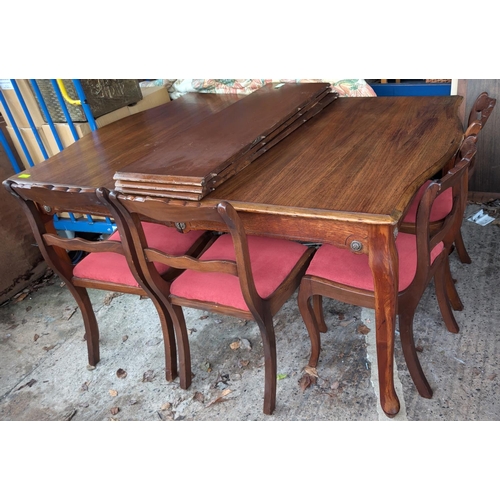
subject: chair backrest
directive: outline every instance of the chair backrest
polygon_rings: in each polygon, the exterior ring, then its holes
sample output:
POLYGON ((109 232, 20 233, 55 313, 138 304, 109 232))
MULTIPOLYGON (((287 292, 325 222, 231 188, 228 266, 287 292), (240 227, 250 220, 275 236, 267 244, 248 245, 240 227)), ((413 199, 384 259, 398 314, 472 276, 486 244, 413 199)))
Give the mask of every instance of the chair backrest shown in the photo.
POLYGON ((494 108, 496 103, 496 99, 489 97, 488 92, 482 92, 477 98, 473 105, 469 116, 468 125, 470 125, 475 119, 481 122, 482 128, 485 125, 494 108))
POLYGON ((483 125, 480 120, 472 120, 464 133, 464 138, 466 138, 473 135, 477 136, 478 134, 481 130, 483 126, 483 125))
POLYGON ((95 191, 87 191, 77 188, 62 188, 51 185, 32 186, 11 180, 7 180, 2 183, 6 189, 20 201, 23 210, 27 217, 40 251, 49 266, 57 272, 64 281, 71 281, 74 267, 68 254, 70 250, 89 252, 114 252, 125 256, 122 244, 118 241, 89 241, 78 237, 74 238, 59 237, 53 227, 53 214, 64 212, 89 213, 91 207, 98 213, 107 213, 107 208, 97 196, 95 191))
POLYGON ((477 137, 473 135, 464 140, 456 157, 455 164, 441 179, 432 182, 425 190, 418 207, 417 211, 416 226, 418 265, 424 267, 428 266, 428 259, 433 248, 439 243, 443 243, 446 253, 450 250, 455 238, 456 233, 460 228, 466 204, 468 188, 468 169, 476 153, 476 143, 477 137), (439 229, 431 234, 429 224, 432 205, 437 197, 449 189, 452 193, 452 208, 443 220, 439 229))
POLYGON ((226 273, 239 277, 242 293, 249 310, 255 315, 262 317, 263 311, 262 305, 263 301, 257 292, 253 278, 246 234, 242 223, 236 211, 230 203, 223 201, 209 205, 166 198, 162 199, 121 194, 115 191, 108 192, 104 189, 98 189, 98 196, 108 203, 120 231, 127 235, 124 245, 137 256, 137 265, 150 285, 159 293, 167 294, 170 286, 163 280, 154 266, 155 261, 182 270, 190 269, 196 271, 226 273), (174 225, 182 232, 186 225, 202 227, 208 222, 210 226, 231 234, 235 250, 235 261, 221 260, 204 261, 190 256, 174 256, 148 246, 141 223, 143 220, 174 225))

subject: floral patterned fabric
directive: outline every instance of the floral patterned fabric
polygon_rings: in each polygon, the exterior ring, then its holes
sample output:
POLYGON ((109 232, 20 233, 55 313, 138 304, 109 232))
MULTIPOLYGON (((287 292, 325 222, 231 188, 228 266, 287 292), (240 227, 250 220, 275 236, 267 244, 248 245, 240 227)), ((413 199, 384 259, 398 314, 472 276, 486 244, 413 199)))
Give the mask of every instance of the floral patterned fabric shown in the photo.
POLYGON ((155 84, 167 86, 171 99, 175 99, 189 92, 214 93, 227 93, 249 94, 270 82, 326 82, 330 83, 332 90, 338 92, 340 97, 375 97, 376 93, 364 80, 360 79, 325 80, 319 79, 297 79, 293 80, 285 79, 172 79, 168 80, 156 80, 155 84))

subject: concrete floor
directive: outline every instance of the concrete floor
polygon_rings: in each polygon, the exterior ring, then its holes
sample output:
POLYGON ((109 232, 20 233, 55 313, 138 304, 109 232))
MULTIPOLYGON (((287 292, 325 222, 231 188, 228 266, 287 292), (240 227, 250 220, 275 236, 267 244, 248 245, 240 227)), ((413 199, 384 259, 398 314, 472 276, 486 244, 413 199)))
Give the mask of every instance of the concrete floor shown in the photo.
MULTIPOLYGON (((154 307, 148 299, 90 290, 101 332, 101 361, 94 370, 87 370, 87 353, 81 316, 71 296, 57 277, 48 272, 43 280, 33 284, 24 295, 0 306, 0 421, 105 421, 154 421, 185 420, 208 421, 366 421, 387 420, 378 403, 373 312, 326 299, 325 310, 328 331, 324 336, 318 383, 303 390, 299 384, 310 353, 308 337, 296 305, 296 296, 287 302, 275 319, 279 373, 276 410, 272 416, 263 415, 263 359, 259 331, 254 323, 189 309, 185 311, 191 339, 193 382, 188 390, 179 389, 178 379, 171 383, 165 382, 162 336, 154 307), (366 335, 357 329, 364 325, 371 329, 366 335)), ((422 365, 434 393, 433 399, 421 398, 414 387, 404 362, 398 338, 396 342, 395 383, 402 409, 394 420, 431 421, 491 421, 500 419, 500 372, 499 349, 500 302, 497 297, 500 281, 500 228, 496 223, 484 227, 465 220, 462 233, 473 262, 469 265, 460 264, 454 252, 451 257, 452 270, 465 309, 455 314, 461 329, 459 334, 450 334, 442 323, 432 284, 425 293, 417 311, 414 328, 422 365)), ((481 206, 469 205, 466 216, 475 213, 481 206)))

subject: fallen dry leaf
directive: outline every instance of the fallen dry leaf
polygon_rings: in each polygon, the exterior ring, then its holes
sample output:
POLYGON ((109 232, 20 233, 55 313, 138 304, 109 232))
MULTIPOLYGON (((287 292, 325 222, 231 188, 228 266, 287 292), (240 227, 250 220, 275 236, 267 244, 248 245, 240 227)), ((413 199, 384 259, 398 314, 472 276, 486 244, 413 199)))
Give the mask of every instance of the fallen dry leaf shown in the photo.
POLYGON ((120 368, 121 369, 118 369, 116 373, 117 377, 122 379, 126 377, 127 376, 127 372, 124 370, 120 368))
POLYGON ((160 420, 165 421, 173 421, 174 419, 174 412, 172 411, 162 412, 164 411, 157 411, 157 414, 160 420))
POLYGON ((206 407, 228 400, 224 397, 226 396, 232 392, 230 389, 226 389, 222 391, 222 392, 217 398, 212 401, 207 405, 206 406, 206 407))
POLYGON ((35 342, 40 338, 38 334, 35 334, 34 336, 34 340, 35 342))
POLYGON ((357 332, 364 335, 368 334, 371 330, 366 325, 362 324, 363 325, 359 325, 357 329, 357 332))
POLYGON ((313 367, 307 366, 302 369, 309 375, 313 377, 318 378, 318 376, 317 369, 313 367))
POLYGON ((142 383, 143 382, 152 382, 153 378, 154 380, 155 375, 153 370, 147 370, 143 375, 142 383))
POLYGON ((124 342, 128 340, 128 336, 126 335, 125 334, 122 338, 123 343, 124 342))
POLYGON ((240 366, 244 367, 248 366, 250 361, 248 360, 240 360, 239 362, 240 366))
POLYGON ((88 391, 88 387, 90 383, 91 382, 87 381, 83 383, 80 389, 82 391, 88 391))
POLYGON ((303 373, 305 374, 300 378, 299 382, 299 386, 303 392, 310 386, 316 383, 317 379, 317 377, 315 377, 307 373, 303 373))
POLYGON ((419 352, 423 352, 424 348, 423 350, 423 346, 419 345, 416 345, 415 348, 416 351, 419 352))
POLYGON ((47 351, 47 352, 51 350, 57 346, 53 345, 50 345, 52 346, 47 346, 43 347, 43 350, 47 351))
POLYGON ((240 345, 239 339, 238 341, 233 342, 230 344, 230 348, 233 350, 235 350, 239 349, 240 345))
POLYGON ((169 402, 166 402, 168 403, 164 403, 161 407, 161 410, 164 411, 170 410, 172 406, 173 405, 169 402))
POLYGON ((112 407, 110 411, 112 415, 115 415, 119 413, 120 409, 119 407, 112 407))
POLYGON ((193 400, 203 403, 205 398, 204 399, 204 395, 200 392, 196 391, 193 397, 193 400))
POLYGON ((204 320, 208 318, 208 315, 204 315, 199 317, 200 320, 204 320))
POLYGON ((118 393, 116 390, 112 389, 110 389, 109 392, 110 396, 115 397, 119 394, 118 393))
POLYGON ((28 293, 24 293, 20 294, 20 295, 16 297, 15 302, 19 302, 25 299, 28 295, 28 293))

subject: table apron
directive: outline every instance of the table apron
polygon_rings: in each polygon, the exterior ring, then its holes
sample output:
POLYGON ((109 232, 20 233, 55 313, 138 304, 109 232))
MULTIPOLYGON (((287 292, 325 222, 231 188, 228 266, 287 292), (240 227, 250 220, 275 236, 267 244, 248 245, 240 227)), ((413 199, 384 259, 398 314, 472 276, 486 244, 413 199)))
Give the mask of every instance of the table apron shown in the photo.
MULTIPOLYGON (((251 234, 313 243, 329 243, 341 248, 348 248, 357 253, 368 253, 370 229, 373 225, 362 222, 352 221, 343 221, 332 219, 295 216, 263 213, 253 213, 239 212, 247 234, 251 234)), ((228 230, 221 225, 217 227, 213 225, 209 226, 193 223, 188 223, 185 229, 208 229, 226 231, 228 230)))

